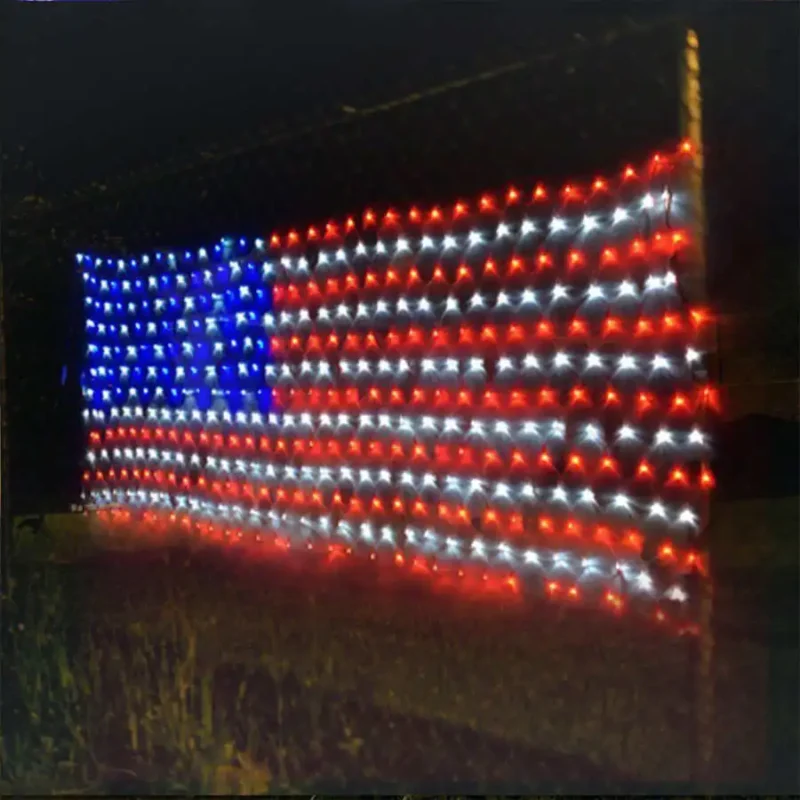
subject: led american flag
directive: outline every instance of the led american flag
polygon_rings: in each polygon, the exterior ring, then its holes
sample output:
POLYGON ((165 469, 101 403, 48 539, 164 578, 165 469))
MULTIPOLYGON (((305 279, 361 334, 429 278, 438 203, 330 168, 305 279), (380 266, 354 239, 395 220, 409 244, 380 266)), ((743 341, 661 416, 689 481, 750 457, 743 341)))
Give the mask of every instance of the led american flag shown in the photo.
POLYGON ((663 621, 686 614, 686 574, 705 570, 695 539, 704 526, 707 493, 713 484, 708 417, 718 402, 702 368, 709 314, 683 295, 684 275, 692 266, 693 230, 685 188, 692 147, 684 144, 617 175, 555 189, 537 185, 430 209, 368 211, 356 218, 265 240, 224 240, 208 250, 151 254, 137 259, 79 255, 85 287, 87 346, 84 393, 89 444, 85 500, 107 521, 181 527, 202 535, 334 557, 346 555, 428 574, 435 580, 469 581, 617 611, 630 607, 663 621))

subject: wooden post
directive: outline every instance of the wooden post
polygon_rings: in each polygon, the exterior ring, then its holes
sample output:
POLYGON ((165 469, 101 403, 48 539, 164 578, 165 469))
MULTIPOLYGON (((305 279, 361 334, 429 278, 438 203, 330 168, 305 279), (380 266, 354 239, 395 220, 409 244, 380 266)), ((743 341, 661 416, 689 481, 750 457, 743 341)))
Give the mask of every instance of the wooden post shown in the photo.
MULTIPOLYGON (((685 33, 681 57, 681 135, 692 145, 692 162, 689 174, 689 197, 693 227, 692 236, 691 271, 686 277, 685 286, 692 303, 705 303, 708 294, 706 252, 707 237, 704 189, 704 155, 702 131, 702 97, 700 75, 699 40, 696 31, 690 28, 685 33)), ((713 782, 714 736, 714 675, 713 584, 711 578, 711 553, 706 552, 708 577, 699 582, 698 613, 699 636, 695 653, 695 667, 693 671, 694 721, 695 733, 694 780, 699 790, 709 792, 713 782)), ((715 330, 709 373, 716 379, 718 375, 718 349, 715 330)))
POLYGON ((6 311, 6 303, 7 299, 5 290, 6 278, 4 266, 0 255, 0 592, 4 598, 10 594, 10 559, 13 521, 11 512, 9 476, 8 405, 8 374, 7 329, 8 321, 6 311))

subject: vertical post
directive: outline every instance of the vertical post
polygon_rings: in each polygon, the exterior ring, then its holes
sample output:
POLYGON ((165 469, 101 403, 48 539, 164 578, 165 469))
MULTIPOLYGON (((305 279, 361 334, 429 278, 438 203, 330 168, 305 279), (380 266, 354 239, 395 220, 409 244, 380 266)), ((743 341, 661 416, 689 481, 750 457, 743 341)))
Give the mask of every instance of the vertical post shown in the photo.
POLYGON ((706 222, 703 181, 704 175, 704 159, 702 135, 702 100, 700 78, 699 41, 696 32, 692 29, 687 29, 682 53, 681 70, 681 93, 682 97, 680 126, 682 138, 689 141, 691 145, 691 165, 688 176, 691 216, 694 230, 691 245, 691 275, 687 275, 687 286, 693 301, 705 301, 707 292, 706 257, 706 222))
MULTIPOLYGON (((689 199, 693 226, 691 262, 691 272, 686 277, 686 288, 692 302, 704 303, 707 297, 706 224, 704 189, 704 158, 702 128, 702 97, 700 77, 699 38, 695 30, 688 28, 685 33, 681 58, 681 135, 692 144, 692 161, 689 172, 689 199)), ((714 755, 714 675, 713 584, 711 578, 710 552, 706 552, 707 577, 699 582, 698 617, 699 634, 696 651, 696 666, 693 676, 694 686, 695 728, 694 779, 699 789, 709 789, 713 779, 712 767, 714 755)), ((717 377, 718 351, 708 355, 713 359, 711 374, 717 377)), ((715 340, 711 348, 718 350, 715 340)))
POLYGON ((0 255, 0 593, 4 599, 10 591, 9 583, 10 571, 9 556, 10 558, 13 519, 11 515, 8 458, 9 447, 8 436, 8 394, 6 294, 5 290, 6 276, 1 253, 0 255))

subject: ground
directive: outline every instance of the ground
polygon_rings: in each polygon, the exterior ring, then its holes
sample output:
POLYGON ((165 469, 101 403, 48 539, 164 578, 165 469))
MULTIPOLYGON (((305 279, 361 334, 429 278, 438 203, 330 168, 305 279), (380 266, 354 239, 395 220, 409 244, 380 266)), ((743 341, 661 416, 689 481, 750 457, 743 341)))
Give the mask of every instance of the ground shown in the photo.
MULTIPOLYGON (((153 792, 433 792, 506 793, 565 791, 679 791, 692 788, 697 724, 694 700, 696 655, 691 641, 605 615, 532 605, 506 597, 475 600, 429 590, 428 585, 358 568, 291 567, 291 560, 257 559, 238 551, 150 541, 137 549, 98 549, 75 516, 23 527, 14 564, 14 591, 4 616, 4 777, 14 791, 153 792)), ((716 783, 734 791, 761 788, 775 764, 776 742, 786 739, 775 716, 777 677, 797 655, 788 627, 775 626, 776 590, 790 612, 792 552, 765 533, 786 524, 798 498, 783 498, 760 505, 730 503, 716 514, 728 536, 716 568, 715 711, 716 783), (762 550, 739 545, 731 531, 762 526, 762 550)))

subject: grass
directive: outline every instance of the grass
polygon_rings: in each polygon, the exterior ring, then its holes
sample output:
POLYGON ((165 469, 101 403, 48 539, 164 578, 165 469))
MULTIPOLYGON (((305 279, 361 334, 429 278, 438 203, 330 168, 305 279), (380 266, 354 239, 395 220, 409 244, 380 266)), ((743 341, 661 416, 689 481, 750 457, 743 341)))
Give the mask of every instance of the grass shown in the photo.
MULTIPOLYGON (((408 792, 526 792, 630 789, 645 786, 681 790, 692 774, 692 656, 686 642, 611 618, 496 602, 467 602, 414 585, 343 568, 334 574, 164 543, 130 551, 114 551, 71 518, 68 536, 57 520, 19 534, 12 595, 5 600, 3 789, 20 793, 121 793, 408 792)), ((730 785, 756 785, 766 769, 769 658, 759 638, 721 635, 717 643, 717 755, 730 785)))

